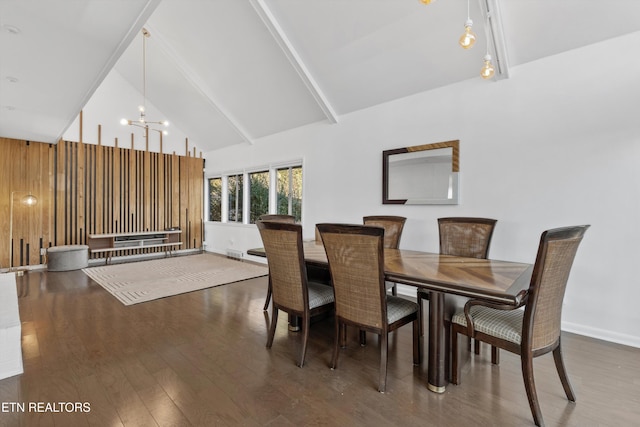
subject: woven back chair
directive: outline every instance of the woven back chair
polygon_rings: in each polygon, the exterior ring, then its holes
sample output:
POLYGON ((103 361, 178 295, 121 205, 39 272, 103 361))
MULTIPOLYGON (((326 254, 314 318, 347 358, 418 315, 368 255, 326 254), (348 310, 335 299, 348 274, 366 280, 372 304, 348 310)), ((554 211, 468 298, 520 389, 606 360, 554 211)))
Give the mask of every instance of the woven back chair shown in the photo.
MULTIPOLYGON (((491 240, 497 220, 486 218, 460 217, 438 218, 440 250, 440 254, 474 258, 486 259, 488 256, 491 240)), ((423 300, 429 300, 429 292, 424 290, 418 289, 417 296, 422 316, 423 314, 423 300)), ((478 354, 480 352, 479 343, 476 342, 475 350, 478 354)), ((421 335, 423 335, 423 330, 421 327, 421 335)))
MULTIPOLYGON (((264 214, 259 217, 258 221, 267 221, 289 223, 295 223, 295 217, 291 215, 279 214, 264 214)), ((272 291, 271 285, 271 281, 269 279, 268 285, 268 289, 263 311, 267 310, 271 299, 272 291)))
POLYGON ((486 259, 488 255, 491 239, 497 220, 485 218, 455 217, 438 219, 440 246, 440 253, 446 255, 453 255, 463 257, 486 259))
POLYGON ((363 219, 363 224, 365 225, 381 227, 384 229, 384 248, 398 249, 403 229, 406 221, 406 217, 396 216, 365 216, 363 219))
MULTIPOLYGON (((397 216, 365 216, 363 219, 363 224, 365 225, 382 227, 384 230, 384 248, 398 249, 404 226, 406 219, 405 217, 397 216)), ((396 284, 392 282, 387 283, 391 285, 392 295, 397 295, 397 288, 396 284)))
POLYGON ((295 223, 295 217, 291 215, 281 214, 264 214, 259 217, 259 221, 271 221, 278 222, 291 223, 295 223))
MULTIPOLYGON (((569 275, 578 247, 588 227, 585 225, 547 230, 542 234, 529 288, 518 295, 520 303, 515 306, 494 304, 478 300, 471 300, 466 303, 464 309, 456 313, 452 319, 452 382, 458 385, 460 376, 458 360, 457 334, 463 334, 491 345, 520 355, 525 387, 531 411, 536 425, 540 426, 544 425, 534 381, 533 370, 533 358, 547 353, 552 352, 557 370, 567 398, 571 401, 575 401, 575 396, 568 378, 562 357, 560 332, 562 304, 569 275)), ((496 357, 494 363, 500 362, 496 357)))
POLYGON ((413 364, 420 364, 419 327, 419 315, 417 303, 387 294, 384 277, 383 228, 357 225, 317 224, 326 252, 334 288, 336 317, 334 352, 331 365, 334 370, 337 366, 339 347, 346 347, 346 329, 348 325, 380 335, 380 349, 381 353, 380 374, 378 388, 380 392, 384 392, 386 388, 388 348, 388 333, 408 323, 413 323, 413 364))
POLYGON ((269 275, 273 298, 271 322, 267 344, 267 348, 271 348, 274 339, 279 309, 292 315, 301 317, 303 338, 298 361, 298 366, 303 367, 309 334, 310 318, 314 315, 333 310, 334 301, 333 289, 329 286, 307 280, 307 275, 302 242, 302 229, 300 225, 280 222, 258 221, 257 224, 264 246, 269 268, 269 275))

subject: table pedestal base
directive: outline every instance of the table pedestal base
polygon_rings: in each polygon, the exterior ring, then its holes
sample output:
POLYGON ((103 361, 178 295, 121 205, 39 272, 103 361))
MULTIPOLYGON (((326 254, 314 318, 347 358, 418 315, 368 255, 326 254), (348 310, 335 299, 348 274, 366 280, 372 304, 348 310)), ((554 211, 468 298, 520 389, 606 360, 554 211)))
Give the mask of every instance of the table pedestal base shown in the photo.
POLYGON ((446 355, 445 346, 445 338, 444 319, 445 301, 444 294, 440 292, 431 292, 429 300, 429 323, 428 366, 428 389, 433 392, 438 393, 444 393, 447 382, 445 374, 445 359, 446 355))

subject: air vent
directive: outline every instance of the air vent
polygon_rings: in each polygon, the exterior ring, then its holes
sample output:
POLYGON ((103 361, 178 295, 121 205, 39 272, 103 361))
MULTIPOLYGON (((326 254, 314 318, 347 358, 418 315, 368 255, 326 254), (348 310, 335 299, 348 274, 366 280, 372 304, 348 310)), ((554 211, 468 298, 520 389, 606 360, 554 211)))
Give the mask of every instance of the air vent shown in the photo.
POLYGON ((229 258, 240 260, 244 259, 243 258, 243 252, 238 250, 227 248, 226 251, 226 256, 229 258))

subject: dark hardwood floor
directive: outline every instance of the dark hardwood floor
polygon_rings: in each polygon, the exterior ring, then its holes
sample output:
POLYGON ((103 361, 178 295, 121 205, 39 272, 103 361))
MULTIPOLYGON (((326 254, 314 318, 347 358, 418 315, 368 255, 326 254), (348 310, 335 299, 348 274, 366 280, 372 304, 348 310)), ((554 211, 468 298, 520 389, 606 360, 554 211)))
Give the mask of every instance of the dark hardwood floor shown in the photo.
MULTIPOLYGON (((21 315, 24 374, 0 380, 0 404, 39 402, 88 402, 91 412, 0 412, 0 426, 193 426, 304 426, 410 426, 533 426, 517 357, 503 351, 500 366, 491 366, 488 346, 483 346, 482 355, 470 358, 463 368, 461 385, 449 385, 443 395, 427 391, 425 366, 412 367, 411 328, 402 328, 391 336, 387 394, 376 392, 379 364, 378 340, 370 335, 367 347, 359 347, 357 331, 350 331, 348 348, 341 352, 338 370, 329 370, 333 338, 333 319, 313 323, 304 369, 295 366, 300 334, 287 331, 286 316, 281 314, 272 350, 265 349, 270 316, 262 311, 267 285, 265 277, 126 307, 80 271, 55 273, 31 272, 18 279, 19 306, 21 315)), ((640 424, 640 350, 570 334, 563 334, 567 368, 577 396, 577 404, 567 402, 550 354, 534 361, 538 393, 547 426, 631 426, 640 424)))

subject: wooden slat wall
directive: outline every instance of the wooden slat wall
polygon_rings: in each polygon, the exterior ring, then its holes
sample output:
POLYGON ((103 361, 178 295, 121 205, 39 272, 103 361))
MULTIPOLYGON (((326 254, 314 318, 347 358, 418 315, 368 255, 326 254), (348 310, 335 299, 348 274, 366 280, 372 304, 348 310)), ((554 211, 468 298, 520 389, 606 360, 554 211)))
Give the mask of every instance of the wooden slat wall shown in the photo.
POLYGON ((27 193, 14 194, 13 237, 13 266, 35 265, 44 263, 39 248, 67 244, 86 244, 88 234, 161 230, 178 226, 182 229, 182 249, 201 248, 203 239, 203 159, 106 146, 63 141, 55 145, 0 138, 0 267, 7 268, 9 264, 9 217, 11 191, 31 191, 38 199, 38 204, 30 209, 19 202, 27 193))

